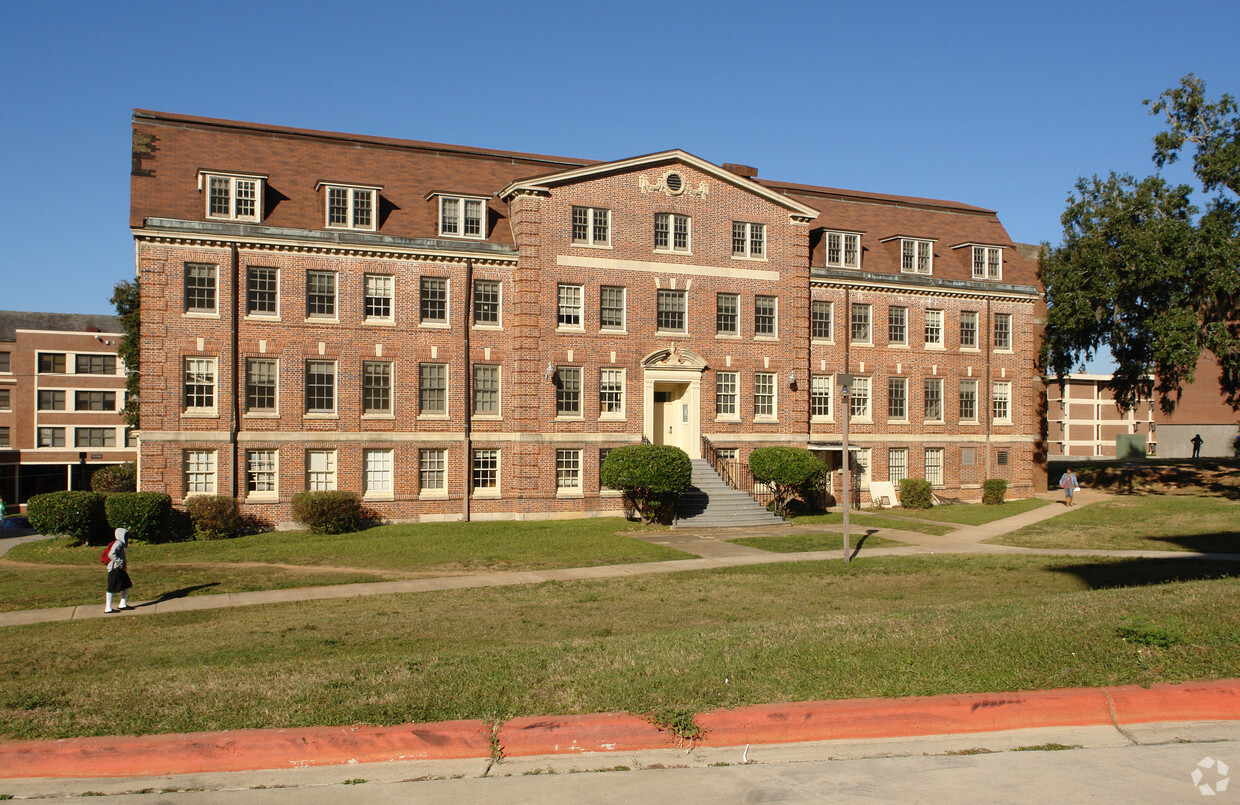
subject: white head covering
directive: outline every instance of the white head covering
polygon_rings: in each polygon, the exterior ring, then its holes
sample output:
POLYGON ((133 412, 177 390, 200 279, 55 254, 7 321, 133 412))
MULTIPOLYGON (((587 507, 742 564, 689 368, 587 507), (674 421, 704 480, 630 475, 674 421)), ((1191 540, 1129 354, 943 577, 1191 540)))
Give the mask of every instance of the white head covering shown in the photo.
POLYGON ((123 544, 127 542, 127 530, 124 528, 116 528, 115 531, 115 540, 123 544))

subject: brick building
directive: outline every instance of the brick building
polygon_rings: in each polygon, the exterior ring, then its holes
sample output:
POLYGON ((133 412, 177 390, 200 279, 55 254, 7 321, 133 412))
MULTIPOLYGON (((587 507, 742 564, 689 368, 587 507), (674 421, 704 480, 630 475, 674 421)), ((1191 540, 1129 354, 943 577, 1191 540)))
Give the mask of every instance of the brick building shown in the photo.
POLYGON ((1043 309, 1033 262, 1020 255, 993 212, 960 203, 864 193, 765 180, 746 165, 715 165, 680 150, 603 162, 313 131, 135 111, 131 224, 142 286, 142 487, 184 496, 208 492, 236 495, 255 515, 286 522, 291 495, 305 489, 353 489, 389 519, 534 518, 616 512, 618 496, 599 486, 599 464, 610 448, 643 441, 680 445, 693 457, 743 461, 757 445, 805 445, 840 464, 840 403, 833 375, 854 374, 851 437, 863 482, 925 476, 945 495, 975 500, 985 477, 1006 477, 1018 497, 1044 487, 1039 438, 1042 381, 1033 368, 1043 309))
POLYGON ((87 488, 89 474, 98 467, 136 460, 136 453, 122 418, 126 380, 125 369, 116 356, 116 344, 120 337, 120 321, 114 316, 0 311, 0 497, 9 505, 25 503, 32 495, 67 489, 87 488))

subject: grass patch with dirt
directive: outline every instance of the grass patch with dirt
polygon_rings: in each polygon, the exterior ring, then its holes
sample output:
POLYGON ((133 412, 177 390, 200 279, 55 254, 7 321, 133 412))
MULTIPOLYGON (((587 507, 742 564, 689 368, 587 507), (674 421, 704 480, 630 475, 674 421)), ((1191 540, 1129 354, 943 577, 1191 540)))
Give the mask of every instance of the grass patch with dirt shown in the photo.
POLYGON ((926 510, 902 509, 893 509, 891 513, 908 517, 967 526, 980 525, 1003 519, 1048 505, 1051 501, 1038 498, 1025 498, 994 505, 976 504, 942 505, 926 510))
POLYGON ((0 655, 13 659, 0 667, 0 722, 9 738, 27 738, 347 724, 380 724, 614 711, 681 714, 767 702, 1151 683, 1231 677, 1240 665, 1240 566, 1232 563, 1008 555, 1000 556, 929 556, 793 563, 648 576, 270 605, 227 610, 50 623, 0 629, 0 655))
MULTIPOLYGON (((761 536, 732 539, 727 542, 779 553, 792 553, 837 550, 843 550, 843 538, 841 533, 813 533, 804 534, 761 536)), ((860 534, 853 532, 850 536, 850 545, 854 548, 885 547, 907 545, 907 543, 872 535, 860 534)))
POLYGON ((1101 501, 988 540, 992 543, 1032 548, 1058 548, 1120 550, 1164 550, 1240 554, 1240 501, 1228 498, 1182 495, 1126 495, 1115 499, 1101 501))
MULTIPOLYGON (((443 575, 484 570, 526 570, 684 559, 691 555, 630 537, 623 533, 650 530, 616 517, 557 521, 386 525, 344 535, 319 535, 302 531, 261 533, 228 540, 130 545, 129 556, 136 595, 145 600, 194 595, 443 575)), ((75 546, 65 537, 20 544, 0 559, 0 611, 87 604, 101 601, 105 582, 98 547, 75 546)))
MULTIPOLYGON (((934 535, 941 535, 956 530, 951 527, 880 515, 850 512, 850 526, 904 531, 934 535)), ((831 513, 797 516, 791 521, 796 525, 842 525, 842 512, 829 512, 831 513)))

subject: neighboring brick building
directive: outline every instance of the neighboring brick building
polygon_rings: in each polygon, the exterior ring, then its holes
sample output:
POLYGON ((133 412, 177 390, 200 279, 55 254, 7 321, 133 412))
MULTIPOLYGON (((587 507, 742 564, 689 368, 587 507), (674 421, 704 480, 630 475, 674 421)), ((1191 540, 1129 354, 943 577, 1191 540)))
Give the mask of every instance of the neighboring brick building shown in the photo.
POLYGON ((603 163, 136 111, 131 216, 142 288, 142 488, 166 490, 178 501, 198 491, 237 495, 255 515, 286 522, 291 495, 306 488, 359 490, 374 509, 391 519, 534 518, 615 512, 619 499, 599 486, 598 467, 607 450, 644 439, 740 461, 761 444, 807 445, 838 466, 840 420, 834 374, 855 374, 851 439, 864 470, 863 481, 927 476, 944 495, 975 499, 985 477, 1006 477, 1017 497, 1045 487, 1038 416, 1043 384, 1033 368, 1044 309, 1032 261, 1020 255, 993 212, 962 204, 759 180, 753 167, 712 164, 679 150, 603 163))
POLYGON ((0 311, 0 497, 9 505, 25 503, 32 495, 71 488, 87 488, 88 476, 97 467, 136 460, 136 449, 129 446, 128 432, 122 417, 126 380, 125 369, 116 356, 116 344, 121 336, 119 320, 114 316, 0 311))

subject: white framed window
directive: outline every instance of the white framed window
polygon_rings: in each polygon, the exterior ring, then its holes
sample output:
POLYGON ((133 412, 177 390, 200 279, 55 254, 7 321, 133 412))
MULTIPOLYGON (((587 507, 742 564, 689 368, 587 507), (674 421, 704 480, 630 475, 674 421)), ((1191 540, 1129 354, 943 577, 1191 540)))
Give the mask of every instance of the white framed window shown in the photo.
POLYGON ((184 267, 184 312, 190 314, 217 314, 217 266, 212 264, 186 263, 184 267))
POLYGON ((600 419, 614 419, 623 418, 625 413, 625 370, 621 368, 605 368, 600 370, 599 389, 599 413, 600 419))
POLYGON ((572 242, 577 245, 604 246, 610 246, 610 210, 601 208, 593 208, 581 206, 572 206, 572 242))
POLYGON ((943 422, 943 378, 926 378, 923 383, 924 419, 929 422, 943 422))
POLYGON ((755 296, 754 327, 755 336, 764 337, 778 337, 778 300, 776 296, 755 296))
POLYGON ((925 310, 925 327, 924 331, 925 347, 930 348, 942 348, 944 344, 944 310, 925 310))
POLYGON ((77 427, 74 433, 74 446, 99 448, 116 446, 115 428, 77 427))
POLYGON ((420 495, 424 497, 446 497, 446 450, 439 448, 432 448, 419 450, 419 483, 420 495))
POLYGON ((925 480, 933 486, 942 486, 944 483, 943 473, 944 459, 944 448, 925 448, 924 457, 924 470, 925 480))
POLYGON ((583 328, 583 286, 578 285, 561 284, 557 285, 557 328, 578 330, 583 328))
POLYGON ((994 337, 993 342, 995 350, 1008 351, 1012 349, 1012 335, 1011 314, 1001 313, 994 315, 994 337))
POLYGON ((900 482, 908 477, 908 448, 890 448, 888 451, 888 481, 893 484, 898 491, 900 482))
POLYGON ((337 276, 335 272, 313 271, 308 271, 306 277, 306 318, 311 319, 335 319, 337 314, 337 276))
POLYGON ((388 275, 366 274, 364 278, 364 308, 363 312, 364 320, 371 322, 390 322, 394 320, 393 306, 394 294, 394 277, 388 275))
POLYGON ((39 427, 37 430, 37 446, 41 448, 61 447, 65 447, 65 428, 61 427, 39 427))
POLYGON ((472 485, 475 496, 498 496, 500 488, 500 451, 496 449, 475 449, 473 453, 472 466, 472 485))
POLYGON ((485 238, 486 210, 485 199, 455 196, 439 196, 439 234, 443 236, 481 239, 485 238))
POLYGON ((556 416, 575 418, 582 416, 581 398, 582 394, 582 371, 580 367, 562 366, 556 368, 554 379, 556 391, 556 416))
POLYGON ((962 311, 960 322, 960 345, 961 349, 977 349, 978 345, 977 337, 978 333, 978 313, 975 311, 962 311))
POLYGON ((54 389, 39 389, 37 393, 37 404, 36 410, 45 411, 61 411, 66 410, 66 391, 54 389))
POLYGON ((11 389, 8 387, 0 387, 0 411, 11 411, 11 389))
POLYGON ((334 414, 336 410, 336 362, 312 360, 306 362, 305 389, 305 413, 310 414, 334 414))
POLYGON ((867 344, 872 343, 872 306, 868 304, 852 303, 851 308, 851 339, 854 343, 867 344))
POLYGON ((557 493, 579 493, 582 487, 581 471, 582 465, 582 449, 556 449, 556 485, 557 493))
POLYGON ((216 374, 217 358, 186 357, 183 362, 184 374, 184 412, 214 414, 216 410, 216 374))
POLYGON ((908 393, 908 379, 903 377, 889 377, 888 382, 888 420, 907 421, 908 413, 907 399, 908 393))
POLYGON ((657 291, 656 304, 657 331, 664 332, 683 333, 687 331, 687 292, 683 290, 660 289, 657 291))
POLYGON ((96 355, 79 353, 75 355, 74 365, 76 374, 87 374, 112 376, 116 375, 117 360, 115 355, 96 355))
POLYGON ((993 382, 992 395, 993 418, 995 422, 1011 423, 1011 404, 1012 382, 993 382))
POLYGON ((871 408, 870 377, 855 377, 850 388, 850 415, 855 420, 869 420, 871 416, 871 408))
POLYGON ((690 216, 668 213, 656 213, 654 224, 654 246, 656 251, 690 252, 690 216))
POLYGON ((811 336, 813 340, 829 342, 833 341, 833 301, 813 300, 811 304, 811 336))
POLYGON ((933 264, 933 242, 928 240, 920 240, 908 238, 901 238, 901 272, 928 275, 932 274, 933 264))
POLYGON ((741 222, 733 221, 733 258, 765 259, 765 225, 759 223, 741 222))
POLYGON ((624 331, 626 327, 626 288, 622 286, 609 286, 605 285, 600 287, 600 330, 624 331))
POLYGON ((419 364, 419 416, 446 416, 448 412, 447 404, 447 364, 419 364))
POLYGON ((719 293, 717 297, 716 324, 716 333, 724 335, 739 335, 739 295, 732 293, 719 293))
POLYGON ((393 451, 389 449, 365 449, 363 453, 363 493, 365 497, 376 498, 390 498, 393 493, 393 451))
POLYGON ((246 489, 248 498, 278 498, 278 451, 271 449, 246 450, 246 489))
POLYGON ((832 375, 812 375, 811 380, 810 401, 811 417, 815 419, 831 419, 833 380, 832 375))
POLYGON ((245 395, 245 413, 273 414, 278 411, 278 367, 276 359, 266 358, 246 358, 245 395))
POLYGON ((499 417, 501 412, 501 369, 499 365, 475 364, 473 368, 473 416, 490 417, 499 417))
POLYGON ((888 310, 888 341, 890 345, 906 346, 908 342, 907 308, 900 306, 890 306, 888 310))
POLYGON ((5 374, 12 374, 11 363, 11 352, 7 351, 0 351, 0 373, 5 374))
POLYGON ((384 416, 393 414, 392 399, 392 363, 388 361, 362 361, 362 415, 384 416))
POLYGON ((473 291, 473 321, 475 326, 490 327, 497 327, 501 325, 501 298, 502 286, 499 281, 475 279, 473 291))
POLYGON ((262 220, 263 204, 263 190, 266 175, 199 172, 199 190, 206 190, 206 218, 213 219, 257 222, 262 220))
POLYGON ((279 272, 277 268, 260 266, 248 266, 246 280, 246 316, 279 317, 279 312, 279 272))
POLYGON ((961 380, 959 386, 959 417, 961 422, 974 423, 978 421, 978 407, 977 402, 978 385, 976 380, 961 380))
POLYGON ((0 447, 7 448, 11 447, 10 436, 10 426, 0 427, 0 447))
POLYGON ((217 485, 216 458, 216 450, 185 450, 183 454, 183 461, 184 473, 183 478, 185 498, 198 494, 212 495, 216 494, 217 485))
POLYGON ((776 373, 757 372, 754 377, 754 419, 775 419, 777 415, 776 378, 776 373))
POLYGON ((442 325, 448 322, 449 279, 445 277, 438 277, 422 276, 419 281, 419 306, 420 324, 442 325))
POLYGON ((307 450, 305 455, 306 475, 306 491, 334 491, 337 487, 337 477, 336 473, 337 461, 336 450, 307 450))
POLYGON ((380 188, 357 185, 341 185, 319 184, 326 189, 326 226, 330 228, 374 231, 376 227, 378 195, 380 188))
POLYGON ((115 391, 77 390, 74 394, 74 411, 117 411, 117 396, 115 391))
POLYGON ((973 246, 972 251, 973 279, 981 279, 1002 280, 1002 249, 997 247, 973 246))
POLYGON ((37 355, 37 372, 41 374, 47 373, 58 374, 64 374, 66 371, 66 357, 64 353, 55 353, 39 352, 37 355))
POLYGON ((738 373, 732 372, 717 372, 716 377, 716 416, 721 419, 735 419, 739 418, 738 405, 738 373))
POLYGON ((855 233, 825 231, 825 265, 829 267, 850 268, 856 269, 860 267, 860 235, 855 233))

